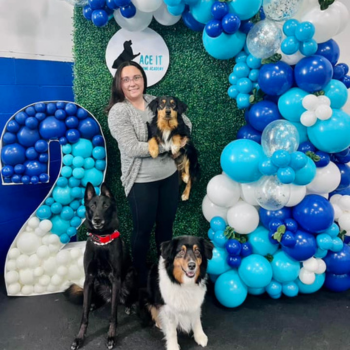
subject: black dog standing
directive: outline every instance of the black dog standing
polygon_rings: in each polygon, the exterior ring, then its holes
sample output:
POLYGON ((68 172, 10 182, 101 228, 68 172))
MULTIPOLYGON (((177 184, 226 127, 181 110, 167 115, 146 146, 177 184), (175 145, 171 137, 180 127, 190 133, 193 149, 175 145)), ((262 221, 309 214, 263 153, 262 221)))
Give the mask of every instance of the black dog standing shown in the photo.
POLYGON ((116 339, 117 315, 117 307, 119 302, 130 308, 136 294, 136 278, 134 270, 131 266, 128 253, 118 231, 119 225, 116 202, 110 191, 105 184, 102 184, 100 197, 96 195, 95 190, 92 184, 88 183, 86 188, 85 195, 86 219, 85 223, 88 231, 89 238, 87 239, 86 248, 84 255, 84 262, 85 280, 83 289, 73 284, 65 293, 72 301, 76 301, 83 296, 83 313, 80 328, 77 336, 71 345, 71 349, 75 350, 82 346, 88 325, 89 312, 92 305, 100 305, 106 302, 111 302, 111 315, 108 333, 107 345, 108 349, 112 349, 115 345, 116 339))

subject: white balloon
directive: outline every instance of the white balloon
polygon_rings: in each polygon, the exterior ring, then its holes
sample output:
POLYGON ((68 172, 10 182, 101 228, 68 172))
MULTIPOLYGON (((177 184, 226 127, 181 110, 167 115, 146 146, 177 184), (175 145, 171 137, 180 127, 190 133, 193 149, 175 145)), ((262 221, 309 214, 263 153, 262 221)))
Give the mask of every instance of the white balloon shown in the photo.
POLYGON ((6 283, 11 284, 17 282, 18 282, 19 278, 19 273, 16 271, 9 271, 8 273, 7 271, 6 278, 6 283))
POLYGON ((211 202, 218 206, 223 207, 230 207, 237 203, 240 197, 240 187, 238 183, 232 180, 225 175, 221 174, 212 178, 209 182, 207 186, 207 194, 211 202))
POLYGON ((350 213, 344 213, 339 217, 338 221, 340 228, 346 230, 346 231, 350 230, 350 213))
POLYGON ((300 51, 297 51, 295 54, 291 55, 287 55, 282 52, 279 52, 282 56, 281 60, 289 65, 296 65, 301 59, 305 57, 305 56, 300 53, 300 51))
POLYGON ((47 232, 45 232, 39 227, 38 226, 35 230, 35 234, 40 237, 41 237, 45 236, 47 232))
POLYGON ((81 278, 82 277, 82 273, 78 267, 79 266, 73 265, 72 265, 68 267, 68 278, 71 280, 77 280, 81 278))
POLYGON ((315 111, 319 105, 319 101, 318 97, 312 94, 308 94, 310 95, 305 96, 302 101, 302 106, 306 109, 310 111, 315 111))
POLYGON ((81 250, 77 248, 74 248, 70 250, 70 253, 71 257, 73 260, 79 258, 82 254, 81 250))
POLYGON ((27 254, 31 254, 35 253, 37 249, 40 245, 40 240, 36 234, 29 232, 23 232, 18 238, 16 243, 17 247, 22 253, 27 254))
POLYGON ((9 295, 15 295, 19 293, 21 289, 21 285, 18 283, 15 283, 11 284, 7 286, 7 290, 9 295))
POLYGON ((258 206, 258 202, 256 201, 255 194, 255 183, 249 183, 243 184, 244 183, 240 184, 241 188, 241 198, 247 203, 254 206, 258 206))
POLYGON ((32 294, 34 290, 34 286, 32 285, 24 285, 21 290, 21 292, 25 295, 30 295, 32 294))
POLYGON ((50 254, 53 254, 58 252, 60 248, 58 245, 54 244, 49 244, 48 248, 49 247, 50 254))
POLYGON ((52 293, 53 292, 57 291, 58 289, 56 285, 50 284, 47 286, 47 291, 52 293))
POLYGON ((41 263, 41 261, 37 255, 38 254, 34 254, 29 257, 29 266, 32 268, 38 267, 41 263))
POLYGON ((314 272, 317 274, 321 274, 325 272, 326 270, 326 264, 323 259, 317 258, 316 261, 317 259, 318 266, 317 270, 314 272))
POLYGON ((44 273, 44 269, 40 266, 35 268, 33 273, 35 277, 39 277, 43 275, 44 273))
POLYGON ((61 251, 57 254, 56 259, 58 265, 65 265, 69 264, 71 260, 71 256, 69 251, 65 250, 61 251))
POLYGON ((339 1, 335 1, 332 5, 334 8, 338 9, 339 17, 339 29, 337 34, 339 34, 344 31, 347 26, 349 22, 349 13, 348 9, 343 3, 339 1))
POLYGON ((33 217, 31 218, 30 218, 28 222, 28 226, 29 226, 35 229, 35 228, 39 226, 40 222, 39 218, 37 217, 33 217))
POLYGON ((331 101, 328 97, 324 95, 321 95, 317 97, 319 102, 319 105, 325 105, 329 106, 331 105, 331 101))
POLYGON ((339 169, 333 162, 329 162, 328 166, 322 167, 316 167, 316 175, 312 182, 306 186, 309 191, 313 193, 319 194, 323 194, 332 192, 339 186, 341 179, 341 174, 339 169))
POLYGON ((44 264, 42 265, 46 273, 50 274, 51 276, 54 272, 55 273, 57 267, 56 263, 56 259, 53 257, 51 257, 42 263, 44 264))
POLYGON ((48 247, 45 245, 40 246, 37 250, 37 254, 40 259, 44 259, 48 257, 50 255, 50 251, 48 247))
POLYGON ((337 203, 342 210, 346 211, 350 211, 350 196, 348 195, 343 195, 339 200, 337 203))
POLYGON ((46 288, 45 287, 40 285, 41 284, 35 284, 34 287, 34 292, 40 294, 44 293, 46 290, 46 288))
POLYGON ((6 271, 12 271, 17 269, 17 264, 15 259, 9 259, 11 260, 7 260, 6 265, 6 271))
POLYGON ((229 224, 237 233, 242 234, 246 234, 250 233, 255 230, 258 226, 259 222, 259 216, 258 212, 255 207, 243 201, 239 201, 239 202, 228 210, 227 216, 227 220, 229 224))
POLYGON ((115 11, 114 12, 114 16, 115 20, 120 27, 126 30, 133 32, 141 31, 147 28, 151 22, 153 17, 152 13, 143 12, 137 9, 136 8, 136 13, 134 17, 130 18, 126 18, 122 16, 119 9, 115 11))
POLYGON ((84 257, 82 256, 78 259, 77 264, 77 265, 79 268, 83 268, 84 264, 84 257))
POLYGON ((337 222, 339 218, 343 213, 342 209, 336 204, 332 204, 334 211, 334 218, 337 222))
POLYGON ((228 208, 224 207, 220 207, 211 202, 208 196, 207 195, 203 198, 202 205, 202 211, 205 218, 209 223, 213 217, 218 216, 222 217, 225 221, 226 223, 227 221, 227 214, 228 208))
POLYGON ((57 269, 57 274, 61 276, 63 276, 67 275, 68 271, 68 268, 65 266, 59 266, 57 269))
POLYGON ((309 285, 313 284, 316 278, 315 273, 309 271, 304 268, 301 268, 299 275, 299 278, 301 282, 307 285, 309 285))
POLYGON ((306 195, 307 193, 307 195, 312 194, 316 194, 323 197, 328 200, 329 196, 329 194, 327 193, 316 193, 307 189, 306 195))
POLYGON ((319 266, 317 259, 313 257, 312 257, 307 260, 303 262, 303 267, 307 270, 311 272, 316 272, 319 266))
POLYGON ((173 15, 169 13, 167 5, 163 2, 162 1, 162 5, 153 13, 153 15, 156 21, 162 25, 166 26, 170 26, 175 24, 176 23, 180 20, 182 16, 181 15, 177 16, 173 16, 173 15))
POLYGON ((60 239, 59 239, 58 235, 54 234, 51 234, 48 239, 48 242, 52 244, 58 244, 60 243, 60 239))
POLYGON ((316 118, 315 112, 311 111, 307 111, 303 113, 302 114, 300 120, 301 124, 307 127, 313 126, 316 122, 317 120, 317 116, 316 118))
POLYGON ((28 225, 27 225, 25 229, 24 228, 23 233, 25 231, 30 232, 34 231, 34 229, 28 225))
POLYGON ((326 120, 330 119, 333 113, 333 111, 331 107, 326 105, 321 105, 319 106, 318 106, 315 112, 316 117, 321 120, 326 120))
POLYGON ((291 192, 290 197, 286 205, 286 207, 292 207, 298 204, 303 200, 306 195, 306 186, 300 186, 292 184, 290 184, 290 186, 291 192))
POLYGON ((12 259, 16 259, 19 255, 20 256, 21 253, 19 249, 17 248, 11 248, 8 253, 8 258, 12 259))
POLYGON ((19 256, 16 260, 17 269, 22 269, 28 267, 29 261, 29 257, 26 255, 23 254, 19 256))
POLYGON ((330 203, 334 204, 338 204, 339 201, 342 197, 342 195, 338 194, 333 195, 330 199, 330 203))
POLYGON ((33 271, 32 269, 24 269, 19 271, 20 278, 19 279, 21 284, 23 285, 28 284, 32 284, 34 282, 34 278, 33 271))
POLYGON ((42 275, 39 279, 39 284, 43 286, 48 286, 50 282, 51 278, 50 280, 50 276, 46 275, 42 275))
POLYGON ((49 220, 44 220, 40 222, 39 227, 42 231, 47 232, 49 232, 52 228, 52 222, 49 220))
POLYGON ((137 9, 144 12, 153 12, 155 11, 162 5, 163 1, 161 0, 133 0, 132 2, 136 8, 137 9))
POLYGON ((56 286, 60 285, 61 283, 62 285, 63 280, 61 276, 57 274, 54 274, 51 278, 51 284, 52 284, 56 286))

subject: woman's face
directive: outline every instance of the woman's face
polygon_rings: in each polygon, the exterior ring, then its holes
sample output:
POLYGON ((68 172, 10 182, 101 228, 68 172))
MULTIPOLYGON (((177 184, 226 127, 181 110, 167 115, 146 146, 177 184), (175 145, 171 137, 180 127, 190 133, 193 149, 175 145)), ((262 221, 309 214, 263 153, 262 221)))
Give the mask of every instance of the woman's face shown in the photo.
POLYGON ((123 68, 121 75, 121 84, 122 90, 125 96, 128 100, 133 101, 137 100, 143 96, 144 86, 144 80, 142 74, 139 69, 133 66, 127 66, 123 68))

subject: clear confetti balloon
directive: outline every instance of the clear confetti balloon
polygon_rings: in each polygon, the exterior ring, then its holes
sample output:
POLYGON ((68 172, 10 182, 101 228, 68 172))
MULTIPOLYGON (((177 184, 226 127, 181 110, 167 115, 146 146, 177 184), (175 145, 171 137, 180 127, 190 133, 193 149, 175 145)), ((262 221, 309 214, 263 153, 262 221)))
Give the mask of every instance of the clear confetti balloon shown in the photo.
POLYGON ((282 31, 276 24, 268 20, 264 20, 257 23, 250 31, 247 37, 247 45, 248 49, 252 55, 258 58, 264 59, 269 57, 276 53, 279 49, 282 41, 282 31))
POLYGON ((263 0, 263 7, 266 17, 272 20, 277 21, 284 21, 289 19, 293 17, 293 15, 297 13, 303 1, 304 0, 263 0))

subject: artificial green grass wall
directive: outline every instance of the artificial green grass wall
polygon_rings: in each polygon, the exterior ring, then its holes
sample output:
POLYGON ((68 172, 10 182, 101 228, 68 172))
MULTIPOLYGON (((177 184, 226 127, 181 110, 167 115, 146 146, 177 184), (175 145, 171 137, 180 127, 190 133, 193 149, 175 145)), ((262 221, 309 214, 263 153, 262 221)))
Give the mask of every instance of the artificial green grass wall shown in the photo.
MULTIPOLYGON (((201 180, 193 186, 189 202, 180 202, 174 227, 174 235, 188 235, 206 236, 209 226, 202 214, 201 204, 206 192, 206 186, 212 177, 222 172, 220 165, 220 155, 224 147, 235 138, 238 130, 244 123, 243 113, 237 109, 235 102, 228 97, 227 90, 229 86, 228 77, 232 70, 235 61, 220 61, 213 58, 206 53, 202 43, 202 33, 194 32, 187 28, 181 21, 173 26, 162 26, 153 21, 150 27, 161 35, 169 48, 170 56, 170 63, 168 71, 162 81, 146 91, 154 95, 175 95, 186 103, 189 107, 187 114, 193 124, 193 138, 196 146, 200 152, 201 180)), ((112 138, 107 125, 107 116, 103 111, 109 100, 110 88, 112 77, 105 63, 105 51, 110 38, 120 29, 113 19, 105 28, 98 28, 84 18, 79 7, 74 13, 74 48, 75 66, 74 89, 76 102, 90 111, 100 122, 107 142, 108 162, 107 175, 106 179, 117 198, 121 225, 120 232, 128 242, 132 228, 131 215, 120 179, 121 174, 120 157, 116 141, 112 138)))

